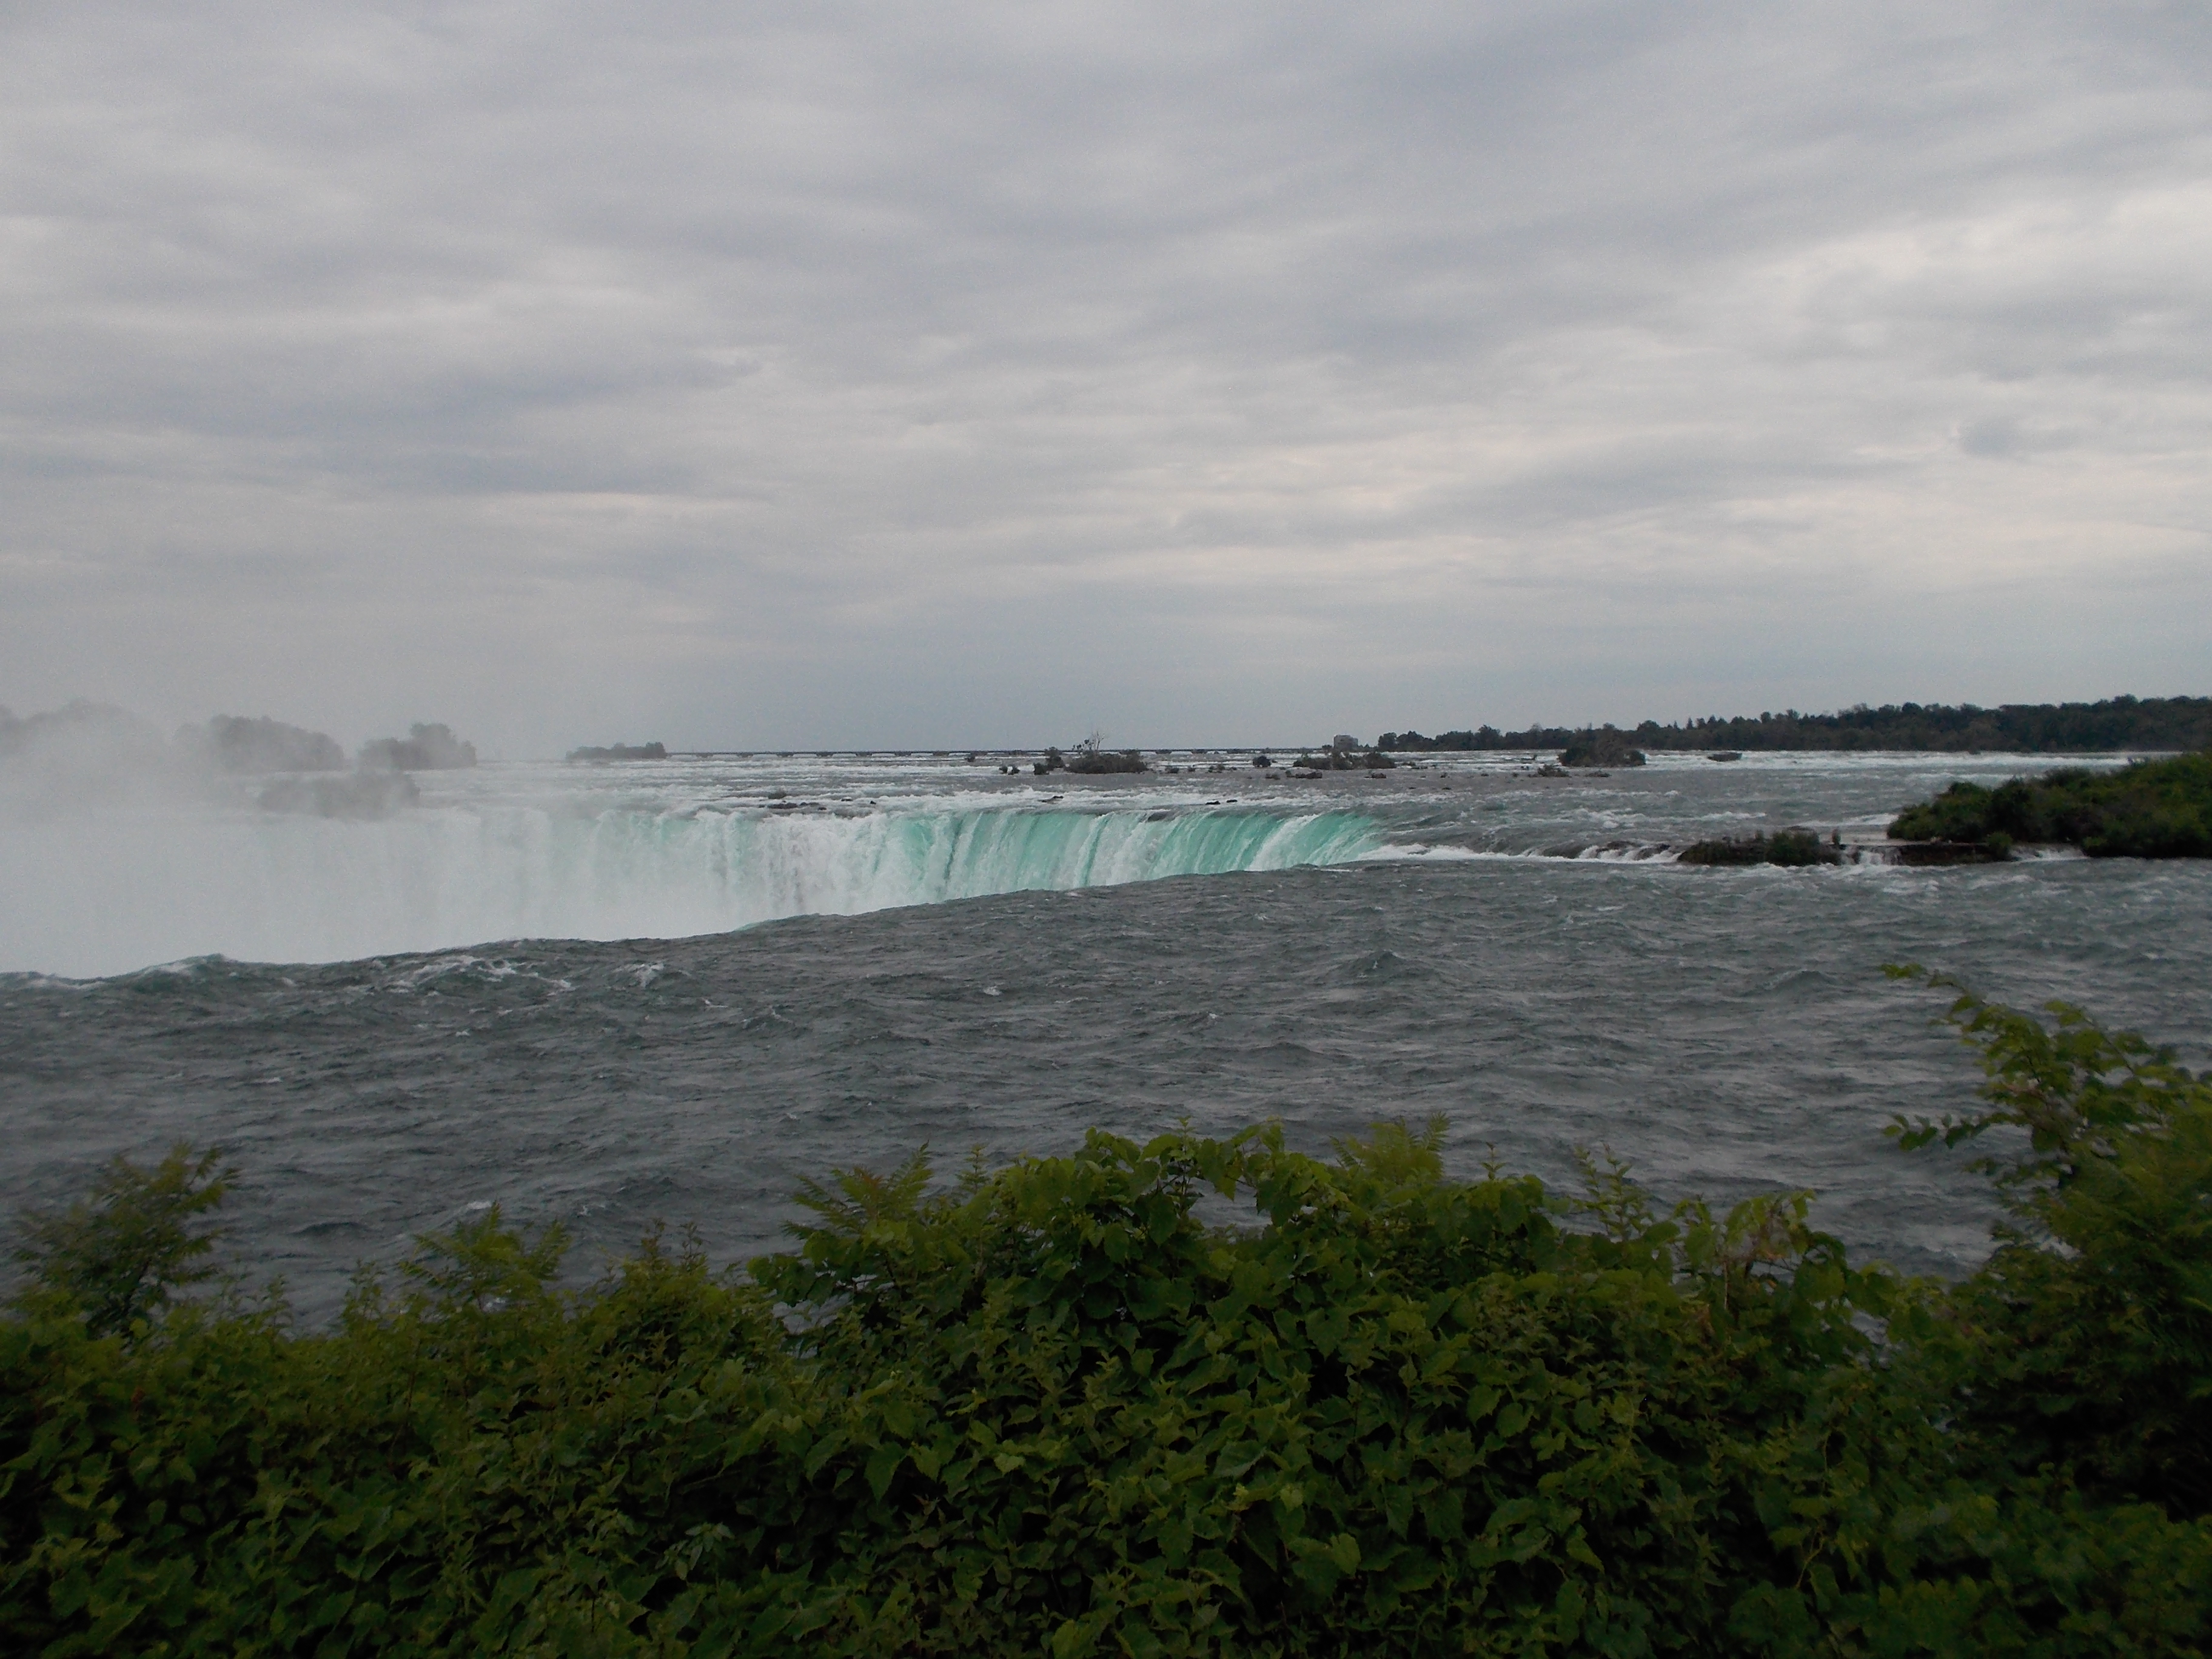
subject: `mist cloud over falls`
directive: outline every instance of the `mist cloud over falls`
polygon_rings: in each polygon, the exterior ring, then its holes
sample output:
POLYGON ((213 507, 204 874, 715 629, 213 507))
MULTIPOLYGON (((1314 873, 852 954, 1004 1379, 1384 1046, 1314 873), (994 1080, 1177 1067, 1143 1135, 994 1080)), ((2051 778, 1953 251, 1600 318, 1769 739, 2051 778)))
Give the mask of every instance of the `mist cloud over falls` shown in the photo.
POLYGON ((362 744, 353 775, 337 777, 350 763, 331 736, 272 719, 218 714, 202 723, 186 722, 166 740, 151 723, 126 709, 79 698, 62 708, 20 717, 0 706, 0 827, 115 808, 256 805, 266 811, 315 813, 325 817, 380 817, 420 798, 407 773, 474 768, 477 750, 442 724, 414 723, 407 738, 380 738, 362 744))
POLYGON ((20 10, 0 26, 0 696, 21 706, 111 696, 172 721, 205 707, 282 708, 356 741, 431 703, 507 754, 555 754, 593 732, 650 729, 677 746, 1032 742, 1102 724, 1121 742, 1219 740, 1228 733, 1662 718, 1723 709, 2204 690, 2212 415, 2212 25, 2201 8, 1629 6, 1153 8, 579 9, 20 10))

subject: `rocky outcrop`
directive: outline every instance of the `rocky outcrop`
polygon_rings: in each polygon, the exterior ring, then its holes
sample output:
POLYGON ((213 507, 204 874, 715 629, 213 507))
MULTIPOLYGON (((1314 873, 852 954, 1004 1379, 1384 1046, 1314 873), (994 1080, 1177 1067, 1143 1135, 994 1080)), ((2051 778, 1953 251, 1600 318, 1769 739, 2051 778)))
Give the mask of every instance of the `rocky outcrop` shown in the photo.
POLYGON ((1917 867, 1946 866, 2008 861, 2014 856, 2010 840, 2001 836, 1985 842, 1965 842, 1936 841, 1903 843, 1888 849, 1891 862, 1917 867))

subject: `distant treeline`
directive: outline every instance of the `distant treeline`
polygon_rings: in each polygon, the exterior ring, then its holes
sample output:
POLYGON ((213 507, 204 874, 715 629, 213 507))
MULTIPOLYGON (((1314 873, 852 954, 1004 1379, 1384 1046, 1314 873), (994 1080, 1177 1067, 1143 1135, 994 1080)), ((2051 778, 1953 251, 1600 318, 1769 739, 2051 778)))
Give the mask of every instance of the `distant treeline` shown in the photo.
MULTIPOLYGON (((1898 750, 1959 752, 1982 750, 2032 753, 2128 750, 2191 750, 2212 747, 2212 697, 2147 698, 2124 696, 2092 703, 2007 705, 1994 708, 1909 702, 1872 708, 1863 704, 1832 714, 1763 713, 1756 717, 1708 717, 1665 725, 1646 720, 1628 734, 1642 749, 1668 750, 1898 750)), ((1582 734, 1577 728, 1537 727, 1510 732, 1486 725, 1474 731, 1452 731, 1431 738, 1415 731, 1382 733, 1376 746, 1401 752, 1561 749, 1582 734)))

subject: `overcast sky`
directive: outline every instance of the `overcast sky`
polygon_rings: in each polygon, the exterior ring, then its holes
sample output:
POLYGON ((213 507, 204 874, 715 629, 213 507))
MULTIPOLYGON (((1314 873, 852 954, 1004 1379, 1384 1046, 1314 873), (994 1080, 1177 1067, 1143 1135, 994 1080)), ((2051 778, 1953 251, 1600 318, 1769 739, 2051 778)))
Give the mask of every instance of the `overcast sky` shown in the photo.
POLYGON ((359 738, 436 719, 511 757, 621 738, 715 746, 1188 741, 1939 700, 2014 701, 2212 690, 2212 13, 2201 4, 981 4, 252 6, 9 6, 0 20, 0 699, 20 713, 88 696, 167 721, 265 713, 359 738))

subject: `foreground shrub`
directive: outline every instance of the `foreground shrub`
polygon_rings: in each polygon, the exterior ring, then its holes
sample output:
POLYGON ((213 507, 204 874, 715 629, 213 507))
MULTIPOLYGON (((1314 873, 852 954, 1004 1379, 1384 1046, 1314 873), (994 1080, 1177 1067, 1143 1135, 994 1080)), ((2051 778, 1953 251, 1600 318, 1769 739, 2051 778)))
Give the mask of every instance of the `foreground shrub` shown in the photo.
POLYGON ((1952 1418, 1982 1455, 2022 1472, 2057 1464, 2092 1490, 2113 1498, 2147 1498, 2183 1515, 2212 1511, 2212 1088, 2134 1033, 2108 1034, 2077 1010, 2055 1004, 2050 1023, 1960 994, 1950 1016, 1982 1048, 1989 1079, 1981 1111, 1898 1127, 1903 1145, 1962 1144, 2000 1127, 2027 1136, 2026 1155, 1984 1157, 1976 1166, 1994 1176, 2010 1215, 1990 1261, 1944 1300, 1945 1323, 1921 1334, 1922 1364, 1952 1384, 1952 1418))
POLYGON ((485 1219, 433 1239, 387 1283, 365 1277, 334 1330, 294 1334, 278 1307, 171 1294, 201 1263, 193 1222, 221 1194, 216 1164, 180 1156, 143 1176, 120 1166, 64 1230, 33 1233, 33 1277, 0 1333, 0 1643, 46 1653, 1168 1654, 2199 1652, 2212 1566, 2204 1486, 2208 1089, 2162 1054, 2063 1011, 2051 1024, 1962 998, 1951 1015, 1990 1067, 1982 1112, 1899 1129, 1906 1144, 2027 1131, 2026 1156, 1995 1165, 2014 1219, 1988 1269, 1952 1290, 1850 1265, 1796 1194, 1659 1213, 1611 1167, 1568 1201, 1528 1177, 1444 1178, 1437 1128, 1383 1125, 1324 1162, 1289 1151, 1274 1129, 1136 1143, 1094 1132, 1077 1152, 933 1185, 925 1161, 810 1183, 793 1250, 726 1273, 658 1237, 589 1291, 559 1287, 562 1240, 485 1219), (122 1320, 86 1241, 151 1206, 179 1225, 122 1320), (1250 1206, 1241 1228, 1201 1222, 1207 1194, 1250 1206))

